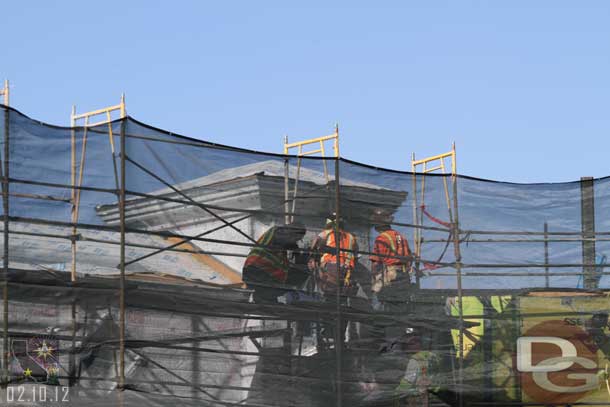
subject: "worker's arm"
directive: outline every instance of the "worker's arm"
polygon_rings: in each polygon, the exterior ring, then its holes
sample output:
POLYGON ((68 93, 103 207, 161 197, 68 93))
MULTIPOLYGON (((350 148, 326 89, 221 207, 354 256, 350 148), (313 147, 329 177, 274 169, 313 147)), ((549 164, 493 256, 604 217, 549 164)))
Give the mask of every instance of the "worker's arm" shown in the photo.
POLYGON ((307 254, 299 252, 292 255, 290 260, 289 265, 288 275, 286 283, 288 285, 295 286, 299 287, 302 286, 310 275, 311 274, 307 264, 307 254))
POLYGON ((407 255, 410 257, 406 260, 405 264, 408 270, 409 269, 410 270, 412 266, 413 260, 413 253, 412 253, 407 239, 402 235, 401 234, 402 239, 403 239, 407 255))
POLYGON ((370 258, 372 265, 372 271, 374 275, 381 274, 383 270, 384 258, 391 253, 390 246, 386 241, 385 243, 382 235, 376 238, 374 245, 373 254, 370 258))
POLYGON ((314 271, 319 263, 321 255, 320 252, 320 247, 322 243, 320 236, 317 236, 314 240, 311 246, 310 250, 311 252, 307 263, 310 270, 314 271))
POLYGON ((384 240, 382 236, 378 236, 375 241, 373 251, 373 255, 370 256, 371 262, 371 270, 372 274, 371 283, 372 284, 371 289, 373 293, 378 293, 383 286, 383 269, 384 265, 383 261, 384 257, 390 252, 390 247, 384 240))

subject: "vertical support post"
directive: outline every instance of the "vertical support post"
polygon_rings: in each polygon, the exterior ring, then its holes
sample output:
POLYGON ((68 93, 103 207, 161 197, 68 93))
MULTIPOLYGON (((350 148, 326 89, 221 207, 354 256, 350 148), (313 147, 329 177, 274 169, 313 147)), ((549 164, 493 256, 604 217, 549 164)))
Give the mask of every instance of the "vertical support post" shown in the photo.
POLYGON ((544 224, 544 253, 545 275, 545 287, 548 288, 550 287, 549 260, 549 254, 548 231, 548 224, 546 221, 544 224))
MULTIPOLYGON (((289 193, 289 161, 287 144, 288 146, 288 137, 286 134, 284 137, 284 209, 285 214, 284 223, 287 225, 294 222, 294 214, 296 211, 296 197, 297 185, 295 181, 295 193, 292 213, 289 214, 290 210, 289 193)), ((292 348, 291 321, 286 320, 287 329, 284 334, 283 339, 284 351, 288 353, 291 375, 292 373, 292 366, 293 360, 291 356, 292 354, 292 348)), ((299 162, 299 171, 300 169, 300 160, 299 162)), ((298 173, 297 178, 298 180, 298 173)))
POLYGON ((459 329, 458 348, 459 361, 458 366, 458 389, 459 407, 463 406, 463 365, 464 353, 463 349, 464 339, 463 297, 462 284, 461 258, 460 241, 460 234, 458 210, 458 199, 457 178, 456 165, 455 144, 454 142, 452 148, 453 156, 452 173, 453 195, 454 217, 454 222, 452 222, 455 264, 457 278, 458 310, 459 319, 458 324, 459 329))
POLYGON ((76 282, 76 235, 76 221, 75 223, 74 218, 76 211, 76 136, 75 123, 76 109, 75 105, 72 106, 71 121, 71 153, 70 157, 71 161, 70 169, 72 190, 71 191, 71 206, 72 220, 74 224, 73 226, 71 242, 71 281, 76 282))
POLYGON ((416 279, 416 285, 418 289, 420 288, 419 263, 419 252, 418 248, 419 236, 419 230, 417 226, 419 226, 418 215, 417 190, 417 182, 415 160, 415 154, 413 151, 412 156, 412 163, 411 167, 412 175, 412 186, 413 218, 413 222, 415 226, 413 230, 413 253, 416 257, 412 263, 412 269, 414 272, 416 279))
POLYGON ((126 117, 126 109, 125 98, 125 94, 123 93, 121 94, 120 107, 120 118, 122 119, 126 117))
MULTIPOLYGON (((492 319, 494 314, 493 301, 494 296, 489 296, 487 297, 481 297, 483 308, 483 335, 482 340, 484 371, 484 387, 483 394, 485 402, 493 402, 494 389, 493 376, 493 332, 492 319)), ((502 297, 498 296, 499 300, 502 301, 502 297)))
POLYGON ((9 93, 10 95, 9 84, 9 80, 7 79, 5 79, 4 84, 4 88, 2 92, 3 98, 3 102, 5 106, 9 106, 10 100, 9 93))
POLYGON ((284 206, 285 216, 284 223, 287 224, 291 223, 289 218, 291 218, 289 213, 290 209, 289 196, 289 158, 287 157, 288 153, 288 149, 286 146, 288 143, 288 137, 289 136, 285 135, 284 140, 284 155, 286 156, 284 160, 284 206))
POLYGON ((119 378, 119 388, 122 390, 125 384, 125 304, 125 246, 126 236, 125 213, 126 177, 126 153, 125 120, 122 120, 120 130, 120 182, 119 201, 120 223, 120 286, 119 309, 120 315, 119 319, 120 324, 119 341, 120 345, 119 378))
MULTIPOLYGON (((192 379, 193 386, 191 389, 191 396, 194 400, 199 396, 200 392, 197 387, 201 381, 201 362, 201 353, 194 350, 191 353, 191 369, 193 373, 193 381, 192 379)), ((191 315, 191 321, 192 333, 194 337, 197 337, 201 331, 200 320, 200 315, 191 315)))
POLYGON ((9 155, 10 151, 9 138, 10 122, 9 110, 6 106, 4 109, 4 151, 2 189, 3 207, 3 277, 3 374, 2 382, 8 384, 9 376, 8 354, 9 350, 8 345, 9 341, 8 330, 9 303, 8 299, 9 291, 8 283, 9 265, 9 168, 10 159, 9 155))
POLYGON ((595 274, 595 258, 596 254, 595 243, 595 223, 594 188, 594 182, 592 177, 581 177, 580 185, 581 187, 581 219, 582 243, 583 282, 584 289, 597 289, 598 283, 595 274))
MULTIPOLYGON (((323 165, 324 177, 326 182, 328 183, 329 182, 329 178, 328 169, 325 161, 324 160, 323 165)), ((319 150, 322 157, 325 157, 325 154, 324 141, 322 140, 319 141, 320 148, 319 150)))
POLYGON ((333 147, 334 148, 335 158, 339 159, 340 155, 339 150, 339 127, 338 123, 336 123, 335 128, 335 135, 333 147))
POLYGON ((72 330, 71 350, 69 355, 68 382, 68 387, 73 387, 75 383, 76 375, 76 360, 75 356, 76 340, 77 329, 76 316, 76 297, 72 301, 71 308, 72 330))
POLYGON ((334 228, 336 252, 337 281, 336 304, 337 314, 335 334, 336 368, 336 388, 337 394, 336 407, 342 407, 342 371, 343 325, 341 315, 341 292, 342 280, 340 279, 341 273, 341 263, 340 259, 341 251, 341 236, 339 224, 341 215, 340 202, 340 178, 339 174, 340 168, 340 164, 338 140, 338 133, 339 131, 337 123, 335 130, 336 137, 334 147, 335 145, 335 226, 334 228))

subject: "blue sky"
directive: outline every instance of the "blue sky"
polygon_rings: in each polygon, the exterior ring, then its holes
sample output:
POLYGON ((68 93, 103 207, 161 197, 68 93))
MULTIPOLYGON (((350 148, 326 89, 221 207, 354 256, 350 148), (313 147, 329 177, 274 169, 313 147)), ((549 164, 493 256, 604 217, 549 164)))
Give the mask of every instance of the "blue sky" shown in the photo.
POLYGON ((126 92, 128 113, 139 120, 192 137, 259 150, 279 152, 285 133, 293 140, 331 133, 335 121, 341 126, 343 157, 383 167, 408 170, 412 151, 421 157, 448 150, 453 139, 457 142, 459 172, 470 176, 518 182, 572 181, 582 176, 610 176, 610 2, 602 1, 423 1, 343 2, 202 1, 56 2, 32 1, 6 2, 1 6, 3 45, 0 55, 0 76, 11 79, 12 105, 33 118, 67 126, 72 103, 81 111, 116 103, 121 92, 126 92))

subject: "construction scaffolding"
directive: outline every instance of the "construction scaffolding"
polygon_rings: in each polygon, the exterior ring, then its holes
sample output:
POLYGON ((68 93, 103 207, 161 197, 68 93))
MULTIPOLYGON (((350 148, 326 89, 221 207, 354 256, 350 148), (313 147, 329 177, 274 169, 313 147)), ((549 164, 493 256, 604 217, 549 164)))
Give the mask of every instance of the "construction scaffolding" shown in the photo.
POLYGON ((328 136, 284 144, 284 154, 262 153, 179 136, 147 125, 126 115, 124 96, 119 104, 79 115, 73 107, 70 128, 48 125, 31 119, 6 104, 1 106, 3 250, 2 400, 9 404, 21 390, 25 402, 99 406, 389 406, 610 405, 605 367, 610 359, 610 290, 605 253, 610 249, 610 224, 604 215, 610 208, 610 178, 553 184, 511 184, 465 177, 457 174, 455 144, 449 153, 413 161, 411 171, 380 169, 339 157, 339 126, 328 136), (334 154, 327 158, 325 142, 333 143, 334 154))

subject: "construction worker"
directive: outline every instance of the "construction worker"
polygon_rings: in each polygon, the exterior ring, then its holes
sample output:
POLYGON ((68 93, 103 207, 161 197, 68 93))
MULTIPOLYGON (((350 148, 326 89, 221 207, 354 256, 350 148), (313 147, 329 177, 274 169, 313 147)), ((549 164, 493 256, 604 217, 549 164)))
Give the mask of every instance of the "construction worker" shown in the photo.
POLYGON ((402 301, 406 289, 410 288, 411 284, 410 270, 412 257, 407 240, 404 236, 390 226, 394 218, 389 214, 382 210, 376 210, 372 220, 375 230, 380 234, 376 237, 374 245, 373 253, 370 257, 373 277, 372 290, 381 301, 402 301))
POLYGON ((350 295, 354 288, 352 280, 352 275, 355 269, 358 247, 355 236, 344 230, 344 224, 341 219, 337 220, 334 213, 327 218, 325 227, 313 242, 311 250, 313 254, 309 260, 308 265, 310 270, 318 272, 318 279, 319 287, 325 295, 337 294, 337 284, 339 284, 342 295, 350 295), (337 259, 337 237, 338 237, 340 250, 339 259, 337 259))
POLYGON ((395 405, 410 407, 428 406, 430 401, 429 396, 429 392, 433 392, 438 390, 438 383, 436 383, 439 370, 439 359, 437 354, 424 349, 419 338, 415 336, 406 339, 403 345, 407 354, 409 355, 404 375, 401 380, 395 391, 398 399, 405 401, 402 403, 395 403, 395 405))
POLYGON ((288 251, 298 249, 298 242, 304 237, 306 230, 304 226, 297 223, 272 227, 263 234, 257 241, 257 246, 252 248, 244 264, 242 274, 243 280, 249 288, 255 290, 253 295, 255 303, 276 303, 278 297, 289 291, 286 285, 291 274, 302 272, 289 261, 288 251))
MULTIPOLYGON (((411 256, 407 239, 391 227, 393 219, 392 215, 383 210, 379 209, 374 212, 371 221, 378 235, 374 241, 373 253, 370 257, 372 265, 372 305, 375 310, 393 314, 397 317, 405 315, 409 310, 409 293, 411 286, 410 274, 411 256)), ((406 330, 414 331, 409 327, 394 321, 389 322, 383 319, 374 319, 370 332, 373 344, 381 353, 394 345, 404 334, 406 330)))
MULTIPOLYGON (((356 264, 358 246, 354 235, 344 230, 344 222, 333 213, 327 218, 325 227, 313 242, 311 250, 312 254, 308 262, 309 269, 315 274, 318 287, 322 292, 326 303, 335 303, 337 290, 340 290, 341 297, 340 301, 342 305, 347 304, 347 296, 353 295, 356 290, 352 277, 356 264), (337 259, 337 246, 341 251, 337 259)), ((323 326, 318 333, 317 341, 319 350, 326 348, 331 337, 335 344, 338 340, 342 344, 345 340, 345 334, 347 327, 347 321, 343 320, 338 333, 334 324, 323 326)))

